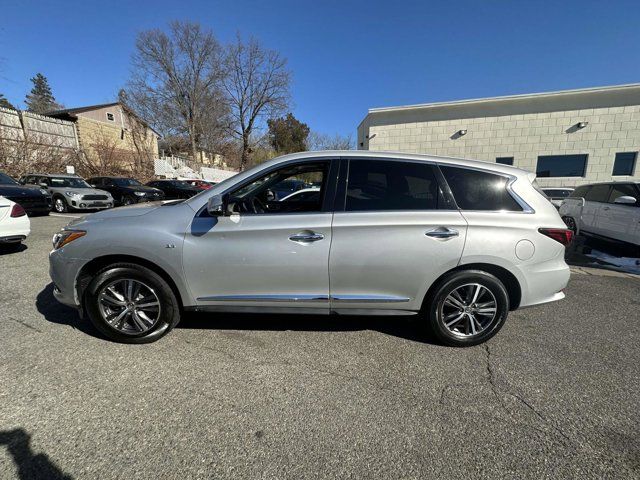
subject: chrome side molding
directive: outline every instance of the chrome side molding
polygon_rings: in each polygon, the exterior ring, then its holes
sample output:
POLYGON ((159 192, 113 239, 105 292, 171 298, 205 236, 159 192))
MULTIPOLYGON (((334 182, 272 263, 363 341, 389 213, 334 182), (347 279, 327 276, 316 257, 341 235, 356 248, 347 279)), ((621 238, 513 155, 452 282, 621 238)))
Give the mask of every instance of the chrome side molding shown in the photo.
POLYGON ((220 301, 243 302, 290 302, 294 303, 307 302, 328 302, 329 300, 344 303, 400 303, 410 301, 410 298, 384 295, 340 295, 334 296, 306 294, 297 294, 295 295, 226 295, 199 297, 197 301, 220 301))

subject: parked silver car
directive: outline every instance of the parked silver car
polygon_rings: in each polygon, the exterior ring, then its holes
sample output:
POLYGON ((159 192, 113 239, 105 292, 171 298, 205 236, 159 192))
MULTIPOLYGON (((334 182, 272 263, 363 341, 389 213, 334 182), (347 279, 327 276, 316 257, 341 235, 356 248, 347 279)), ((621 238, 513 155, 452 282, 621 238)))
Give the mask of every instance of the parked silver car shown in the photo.
POLYGON ((535 175, 509 166, 474 161, 418 155, 347 151, 343 152, 308 152, 280 157, 239 174, 187 200, 141 204, 97 213, 75 221, 54 237, 49 266, 55 294, 60 302, 80 308, 103 334, 120 342, 141 343, 157 340, 176 325, 183 311, 382 315, 415 314, 445 345, 472 346, 493 337, 502 327, 510 310, 561 299, 570 274, 563 255, 571 235, 553 206, 533 185, 535 175), (287 179, 320 186, 320 195, 290 202, 278 200, 271 188, 287 179))
POLYGON ((51 174, 28 174, 20 178, 20 183, 26 185, 36 185, 47 190, 52 197, 52 209, 60 214, 74 209, 91 210, 99 210, 113 207, 114 201, 110 193, 103 190, 92 188, 85 180, 80 177, 75 175, 51 174))

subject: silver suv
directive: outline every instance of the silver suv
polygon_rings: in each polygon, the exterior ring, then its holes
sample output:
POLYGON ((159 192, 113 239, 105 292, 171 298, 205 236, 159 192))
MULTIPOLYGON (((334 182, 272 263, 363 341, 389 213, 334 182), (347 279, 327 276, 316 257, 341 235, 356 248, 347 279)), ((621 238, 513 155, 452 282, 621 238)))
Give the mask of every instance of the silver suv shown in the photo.
POLYGON ((158 339, 177 325, 182 311, 376 315, 418 315, 419 321, 446 345, 467 346, 485 342, 501 329, 510 310, 562 299, 570 274, 564 259, 565 246, 572 237, 553 205, 532 185, 536 175, 508 166, 475 161, 418 155, 348 151, 342 152, 308 152, 280 157, 239 174, 187 200, 141 204, 93 214, 73 222, 54 237, 50 263, 55 295, 60 302, 80 308, 103 334, 120 342, 143 343, 158 339), (281 184, 291 180, 318 187, 318 195, 279 197, 276 192, 281 184))
POLYGON ((47 190, 52 197, 52 209, 60 214, 74 209, 91 210, 100 210, 113 207, 114 203, 111 194, 105 191, 92 188, 85 180, 78 176, 74 175, 28 174, 20 178, 20 183, 27 185, 36 185, 47 190))

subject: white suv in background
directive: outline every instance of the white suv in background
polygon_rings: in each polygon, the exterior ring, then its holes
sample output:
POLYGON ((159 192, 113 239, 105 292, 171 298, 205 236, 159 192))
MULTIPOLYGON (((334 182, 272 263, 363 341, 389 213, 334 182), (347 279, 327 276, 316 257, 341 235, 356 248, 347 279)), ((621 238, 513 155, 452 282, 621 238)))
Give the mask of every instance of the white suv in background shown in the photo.
POLYGON ((585 185, 577 187, 567 199, 563 200, 559 210, 560 215, 565 222, 575 233, 579 232, 640 246, 640 182, 614 182, 585 185))

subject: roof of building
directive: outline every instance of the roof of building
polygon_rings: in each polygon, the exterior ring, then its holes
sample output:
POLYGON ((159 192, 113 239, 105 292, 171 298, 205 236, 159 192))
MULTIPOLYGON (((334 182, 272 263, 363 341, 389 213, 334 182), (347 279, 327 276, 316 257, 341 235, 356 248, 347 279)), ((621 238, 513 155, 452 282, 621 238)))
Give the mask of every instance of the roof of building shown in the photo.
POLYGON ((467 118, 574 110, 634 105, 640 104, 640 83, 630 84, 524 94, 459 100, 446 102, 439 102, 399 106, 373 108, 369 109, 367 117, 375 117, 380 116, 398 118, 404 122, 413 121, 430 121, 463 118, 467 118))
POLYGON ((84 112, 103 108, 111 106, 117 105, 121 102, 113 102, 111 103, 92 105, 81 107, 62 109, 49 112, 45 115, 51 116, 55 116, 59 115, 80 113, 84 112))

